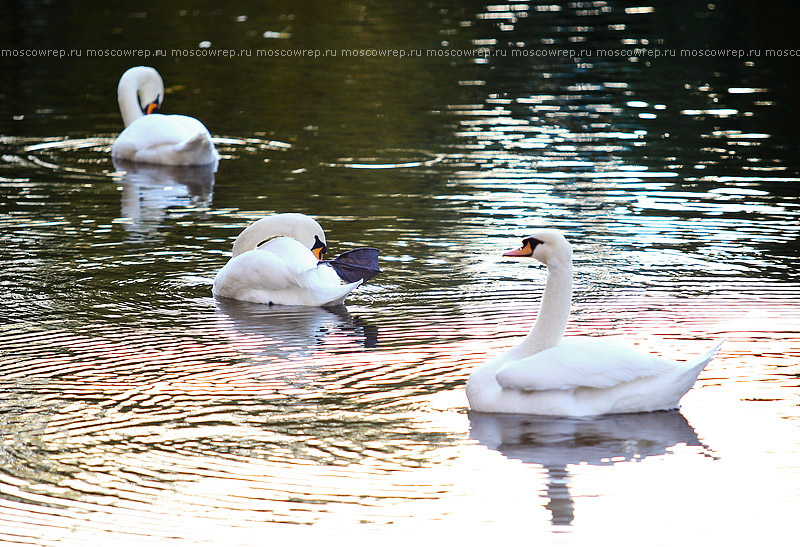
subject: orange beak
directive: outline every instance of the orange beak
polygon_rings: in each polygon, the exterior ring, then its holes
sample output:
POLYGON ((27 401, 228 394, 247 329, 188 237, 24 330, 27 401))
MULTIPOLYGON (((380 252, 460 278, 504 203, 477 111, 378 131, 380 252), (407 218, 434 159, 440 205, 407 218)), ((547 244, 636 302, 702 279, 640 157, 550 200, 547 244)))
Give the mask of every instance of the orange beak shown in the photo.
POLYGON ((313 246, 311 249, 312 252, 319 261, 323 260, 323 256, 327 249, 326 245, 320 240, 318 236, 315 235, 315 241, 313 246))
POLYGON ((530 257, 533 253, 533 249, 529 241, 525 241, 522 247, 512 250, 506 252, 501 256, 526 257, 530 257))
POLYGON ((145 111, 145 115, 147 115, 151 114, 157 110, 158 108, 158 103, 159 102, 155 101, 146 106, 145 111))

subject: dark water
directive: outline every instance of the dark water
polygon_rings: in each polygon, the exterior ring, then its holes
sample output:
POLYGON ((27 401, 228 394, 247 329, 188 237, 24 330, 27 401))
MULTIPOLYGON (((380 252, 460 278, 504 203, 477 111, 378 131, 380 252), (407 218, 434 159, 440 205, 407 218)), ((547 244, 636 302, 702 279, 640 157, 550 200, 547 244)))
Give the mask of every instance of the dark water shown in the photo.
POLYGON ((176 5, 7 3, 1 8, 0 69, 0 281, 4 300, 0 337, 0 542, 12 545, 178 544, 259 545, 265 538, 373 540, 438 536, 555 544, 581 542, 664 545, 692 540, 782 542, 792 530, 800 492, 798 417, 800 174, 794 4, 760 12, 745 4, 570 2, 486 4, 454 2, 303 2, 176 5), (532 325, 545 274, 541 267, 498 258, 536 226, 563 229, 574 245, 577 282, 569 334, 620 335, 655 353, 679 360, 702 351, 718 338, 730 338, 676 412, 577 420, 468 414, 462 386, 475 366, 513 344, 532 325), (363 245, 379 247, 384 273, 352 294, 342 309, 284 309, 215 301, 209 288, 240 229, 267 213, 300 210, 324 225, 332 253, 363 245), (113 165, 109 147, 122 127, 114 93, 120 73, 138 63, 158 68, 167 86, 164 112, 195 115, 209 127, 223 156, 217 171, 113 165), (74 51, 61 59, 20 53, 47 49, 74 51))

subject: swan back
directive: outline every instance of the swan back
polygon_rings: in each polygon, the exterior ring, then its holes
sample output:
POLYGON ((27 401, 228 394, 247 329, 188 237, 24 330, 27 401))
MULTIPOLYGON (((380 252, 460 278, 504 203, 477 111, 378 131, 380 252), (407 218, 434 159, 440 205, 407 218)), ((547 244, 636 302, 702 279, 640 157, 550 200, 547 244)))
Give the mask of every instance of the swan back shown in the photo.
POLYGON ((312 218, 300 213, 281 213, 260 219, 243 230, 234 242, 232 254, 233 257, 256 248, 263 242, 282 236, 290 237, 302 243, 307 249, 311 249, 319 243, 326 245, 325 233, 319 223, 312 218))
POLYGON ((162 79, 159 74, 154 68, 145 66, 137 66, 127 70, 120 79, 118 86, 118 100, 123 121, 126 127, 145 114, 149 105, 154 105, 159 108, 164 96, 164 87, 162 79))

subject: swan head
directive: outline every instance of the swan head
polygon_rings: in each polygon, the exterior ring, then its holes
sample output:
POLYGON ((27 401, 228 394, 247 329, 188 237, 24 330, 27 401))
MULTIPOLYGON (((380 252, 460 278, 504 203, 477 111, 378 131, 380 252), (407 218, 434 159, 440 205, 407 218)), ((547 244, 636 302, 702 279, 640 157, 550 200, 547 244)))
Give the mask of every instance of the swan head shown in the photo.
POLYGON ((153 67, 137 66, 127 70, 120 79, 118 86, 118 99, 121 113, 126 127, 131 123, 144 115, 150 114, 159 109, 164 98, 164 87, 162 78, 153 67))
POLYGON ((505 252, 502 256, 525 257, 529 257, 534 258, 548 266, 554 266, 560 264, 571 264, 572 249, 569 243, 560 231, 553 229, 542 229, 536 231, 530 236, 523 239, 521 247, 517 249, 505 252))
POLYGON ((313 252, 319 261, 327 250, 325 233, 319 223, 311 217, 298 213, 280 213, 263 218, 255 222, 243 230, 234 242, 232 254, 233 257, 256 248, 263 243, 278 237, 290 237, 300 242, 313 252))

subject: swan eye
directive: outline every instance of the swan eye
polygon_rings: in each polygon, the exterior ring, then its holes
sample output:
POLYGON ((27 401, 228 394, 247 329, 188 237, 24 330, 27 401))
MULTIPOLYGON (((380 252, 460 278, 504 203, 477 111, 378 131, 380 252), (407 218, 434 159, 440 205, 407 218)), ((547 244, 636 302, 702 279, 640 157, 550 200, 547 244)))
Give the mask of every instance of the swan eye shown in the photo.
POLYGON ((535 249, 537 245, 544 244, 544 242, 534 237, 529 237, 523 240, 523 246, 525 245, 529 245, 531 249, 531 252, 535 249))

